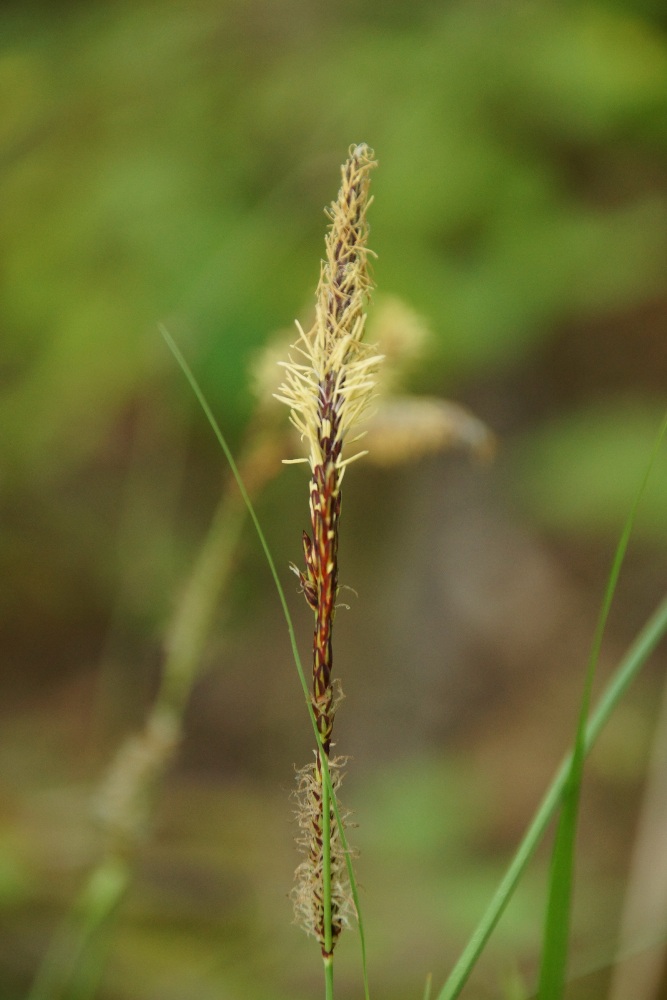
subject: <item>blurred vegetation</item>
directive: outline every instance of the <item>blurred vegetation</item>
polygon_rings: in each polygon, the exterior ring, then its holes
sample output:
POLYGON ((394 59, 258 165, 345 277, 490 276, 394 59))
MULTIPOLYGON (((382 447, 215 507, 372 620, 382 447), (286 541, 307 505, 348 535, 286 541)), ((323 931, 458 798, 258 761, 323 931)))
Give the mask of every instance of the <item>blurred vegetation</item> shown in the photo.
MULTIPOLYGON (((582 643, 599 578, 581 566, 600 566, 626 513, 665 404, 667 374, 667 13, 657 0, 593 2, 195 0, 195 2, 6 3, 0 12, 0 615, 4 624, 0 906, 6 944, 0 945, 3 996, 21 997, 58 917, 100 848, 88 826, 86 801, 123 730, 142 721, 156 678, 161 634, 212 514, 224 475, 220 455, 158 333, 164 321, 197 372, 215 413, 238 446, 252 406, 247 377, 253 354, 275 331, 308 314, 322 251, 323 207, 336 194, 338 168, 351 141, 368 141, 381 162, 373 182, 372 245, 379 293, 400 295, 434 330, 430 355, 415 369, 410 388, 471 404, 504 441, 497 468, 481 482, 447 469, 454 525, 478 492, 498 539, 509 521, 530 526, 564 560, 554 572, 538 546, 497 569, 511 617, 509 571, 527 564, 582 643), (577 612, 562 597, 560 582, 570 572, 593 589, 578 591, 577 612)), ((462 802, 460 775, 481 782, 481 753, 498 769, 503 731, 515 726, 538 743, 541 727, 504 709, 503 692, 520 686, 536 699, 530 627, 514 640, 503 617, 502 634, 492 651, 481 629, 492 599, 445 653, 465 665, 453 678, 435 679, 441 652, 428 623, 465 609, 465 572, 443 589, 451 610, 431 606, 433 580, 419 568, 442 511, 439 467, 393 475, 363 469, 350 487, 348 579, 366 581, 344 649, 359 648, 375 677, 385 665, 396 691, 365 721, 364 738, 404 757, 404 770, 388 792, 381 761, 354 735, 353 694, 368 697, 372 681, 346 681, 347 740, 368 769, 367 785, 350 778, 350 799, 359 804, 372 943, 388 976, 380 991, 387 1000, 420 995, 422 971, 442 977, 523 823, 487 788, 493 822, 462 802), (416 737, 387 735, 420 724, 411 675, 398 671, 407 649, 433 691, 460 702, 447 715, 495 720, 478 745, 460 744, 450 787, 439 754, 451 736, 444 723, 427 723, 432 742, 426 754, 416 737), (390 624, 374 603, 374 559, 382 580, 377 601, 395 597, 390 624), (384 865, 396 875, 391 891, 372 867, 384 865), (411 607, 418 613, 404 633, 396 631, 411 607), (485 714, 487 700, 499 699, 496 716, 485 714), (414 525, 401 541, 396 521, 414 525)), ((162 809, 160 835, 125 914, 105 997, 284 997, 295 999, 312 991, 310 950, 288 925, 285 897, 293 861, 283 788, 304 741, 293 741, 293 719, 303 713, 296 686, 284 691, 288 669, 260 683, 251 677, 282 637, 260 558, 249 542, 204 665, 225 662, 224 688, 205 680, 187 719, 191 735, 162 809)), ((664 464, 639 520, 652 563, 630 579, 629 623, 638 624, 664 567, 664 464)), ((262 508, 281 565, 298 555, 306 485, 289 471, 267 491, 262 508)), ((529 967, 536 938, 532 882, 502 941, 529 967)), ((621 889, 614 878, 586 903, 581 922, 602 925, 621 889)), ((651 717, 651 691, 643 691, 638 730, 651 717)), ((341 971, 341 997, 355 995, 353 973, 341 971)), ((543 776, 523 776, 529 796, 539 794, 543 776)), ((477 995, 492 996, 499 959, 477 995)), ((565 745, 542 749, 547 772, 565 745)), ((607 848, 621 865, 623 834, 607 848)), ((521 767, 525 745, 506 765, 521 767)))

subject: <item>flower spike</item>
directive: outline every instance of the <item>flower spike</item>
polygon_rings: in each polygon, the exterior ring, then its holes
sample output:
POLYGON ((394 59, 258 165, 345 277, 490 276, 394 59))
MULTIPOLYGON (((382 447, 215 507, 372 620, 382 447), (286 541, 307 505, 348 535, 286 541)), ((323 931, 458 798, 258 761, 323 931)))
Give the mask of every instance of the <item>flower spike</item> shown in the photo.
MULTIPOLYGON (((362 144, 351 147, 342 171, 342 182, 338 196, 327 213, 331 223, 326 239, 326 258, 321 267, 314 324, 307 334, 297 322, 299 337, 287 362, 281 362, 285 375, 276 398, 290 407, 290 420, 307 445, 311 473, 310 490, 311 534, 303 532, 304 572, 293 566, 306 599, 314 614, 312 703, 324 753, 329 761, 335 709, 340 696, 332 680, 333 655, 332 636, 338 590, 338 529, 341 506, 341 484, 347 465, 366 453, 360 452, 344 458, 344 444, 351 428, 364 415, 373 396, 380 355, 363 342, 366 319, 365 307, 372 287, 368 266, 368 219, 370 173, 376 164, 369 146, 362 144)), ((299 842, 305 856, 297 871, 297 885, 293 894, 298 921, 319 940, 325 960, 329 960, 350 908, 346 869, 333 809, 323 813, 322 761, 317 751, 314 764, 299 772, 298 819, 302 833, 299 842), (330 835, 326 862, 323 847, 325 825, 330 835)), ((330 760, 336 788, 342 776, 338 760, 330 760)))

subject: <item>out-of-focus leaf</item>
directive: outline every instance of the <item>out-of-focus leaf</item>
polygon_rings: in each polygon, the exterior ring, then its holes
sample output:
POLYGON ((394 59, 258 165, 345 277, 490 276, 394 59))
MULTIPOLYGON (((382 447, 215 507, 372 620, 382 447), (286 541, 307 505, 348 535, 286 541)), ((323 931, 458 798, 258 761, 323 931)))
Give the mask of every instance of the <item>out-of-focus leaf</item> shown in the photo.
POLYGON ((11 94, 2 139, 3 286, 2 315, 9 397, 0 414, 14 430, 2 440, 16 462, 32 469, 57 453, 56 469, 80 462, 158 366, 156 323, 173 319, 188 332, 190 353, 199 356, 204 389, 232 427, 245 414, 245 367, 252 348, 311 304, 320 251, 321 206, 328 200, 344 147, 363 138, 375 146, 381 162, 371 219, 381 287, 403 295, 431 318, 440 343, 428 380, 512 361, 565 318, 635 303, 665 286, 667 197, 647 184, 624 189, 624 176, 647 169, 667 108, 667 49, 661 34, 638 16, 598 6, 477 11, 463 4, 432 13, 415 7, 411 28, 376 33, 369 6, 348 14, 345 33, 332 30, 326 15, 286 1, 280 18, 269 5, 215 4, 205 0, 190 11, 145 5, 74 8, 68 17, 35 19, 17 10, 8 14, 0 57, 0 84, 11 94), (586 164, 583 189, 567 164, 570 153, 586 164))
MULTIPOLYGON (((651 447, 663 414, 657 401, 652 405, 644 400, 623 399, 579 410, 532 432, 516 448, 514 456, 519 487, 527 504, 542 523, 554 529, 587 534, 617 530, 634 499, 635 485, 647 463, 651 447)), ((667 536, 664 512, 667 493, 667 463, 663 455, 658 457, 633 529, 638 536, 662 542, 667 536)))

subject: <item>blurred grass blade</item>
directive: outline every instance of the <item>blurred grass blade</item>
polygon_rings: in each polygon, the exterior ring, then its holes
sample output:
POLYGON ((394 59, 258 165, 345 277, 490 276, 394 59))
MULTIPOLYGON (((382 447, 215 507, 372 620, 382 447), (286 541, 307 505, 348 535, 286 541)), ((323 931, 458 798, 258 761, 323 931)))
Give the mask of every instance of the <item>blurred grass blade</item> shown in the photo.
MULTIPOLYGON (((512 896, 519 881, 557 809, 565 790, 572 766, 574 753, 567 757, 558 770, 492 899, 445 983, 436 1000, 454 1000, 459 996, 488 940, 512 896)), ((640 632, 605 689, 585 729, 584 756, 587 756, 611 714, 667 631, 667 596, 640 632)), ((662 426, 651 463, 664 436, 667 419, 662 426)))
POLYGON ((575 848, 581 786, 586 752, 586 728, 593 684, 605 629, 620 573, 640 503, 667 429, 667 417, 661 425, 642 480, 638 489, 617 546, 605 593, 587 668, 572 759, 562 797, 562 804, 551 861, 549 888, 538 993, 539 1000, 561 1000, 565 986, 570 932, 575 848))
POLYGON ((362 970, 365 1000, 370 1000, 367 969, 366 941, 358 890, 351 858, 351 854, 345 833, 325 754, 311 701, 309 689, 299 652, 294 627, 284 591, 266 538, 231 451, 194 375, 175 342, 164 326, 160 325, 161 334, 188 381, 220 445, 234 477, 257 534, 278 594, 289 635, 291 648, 314 734, 320 753, 324 780, 328 789, 332 808, 338 825, 339 834, 345 857, 356 914, 361 953, 362 970))
POLYGON ((117 908, 121 903, 131 879, 131 865, 113 858, 92 873, 80 894, 73 909, 62 922, 38 970, 26 1000, 90 1000, 95 994, 103 972, 105 960, 110 944, 109 934, 117 908))

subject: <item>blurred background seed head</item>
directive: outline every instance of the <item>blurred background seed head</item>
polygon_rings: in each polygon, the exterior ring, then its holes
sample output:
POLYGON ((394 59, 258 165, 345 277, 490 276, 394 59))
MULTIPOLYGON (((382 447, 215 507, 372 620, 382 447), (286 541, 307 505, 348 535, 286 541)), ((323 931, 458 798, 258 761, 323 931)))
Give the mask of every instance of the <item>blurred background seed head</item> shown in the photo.
MULTIPOLYGON (((252 385, 270 385, 266 353, 275 331, 311 316, 329 205, 349 143, 367 141, 379 157, 369 215, 377 292, 367 332, 389 358, 375 414, 376 463, 364 459, 345 475, 340 582, 356 589, 337 618, 337 670, 348 698, 338 720, 338 750, 356 758, 344 798, 355 809, 376 981, 385 1000, 410 996, 427 971, 444 976, 570 736, 581 675, 614 542, 635 491, 664 406, 667 371, 667 14, 650 0, 600 0, 588 3, 359 0, 326 5, 293 0, 203 0, 135 3, 6 3, 0 14, 0 559, 3 662, 0 827, 0 979, 5 996, 20 996, 53 925, 99 850, 87 803, 121 737, 141 724, 156 687, 162 638, 223 486, 223 457, 157 330, 163 321, 193 366, 218 417, 238 450, 260 405, 271 422, 270 387, 253 396, 252 385), (480 465, 447 450, 452 424, 473 452, 500 440, 494 463, 480 465)), ((192 697, 181 755, 163 792, 152 843, 145 847, 133 896, 123 912, 102 994, 113 998, 237 996, 300 1000, 312 991, 310 954, 288 922, 293 857, 286 795, 293 764, 308 753, 310 734, 271 583, 253 537, 248 531, 192 697)), ((582 826, 584 884, 576 912, 583 960, 612 957, 609 920, 619 900, 660 678, 654 667, 632 693, 593 761, 582 826)), ((608 669, 657 601, 665 573, 667 467, 661 461, 643 508, 604 655, 608 669)), ((510 962, 533 968, 540 866, 510 912, 470 993, 488 997, 510 962)), ((278 564, 297 559, 308 507, 301 468, 283 470, 258 501, 278 564)), ((340 947, 340 1000, 355 993, 355 944, 340 947)), ((307 644, 311 622, 294 594, 294 609, 307 644)))

